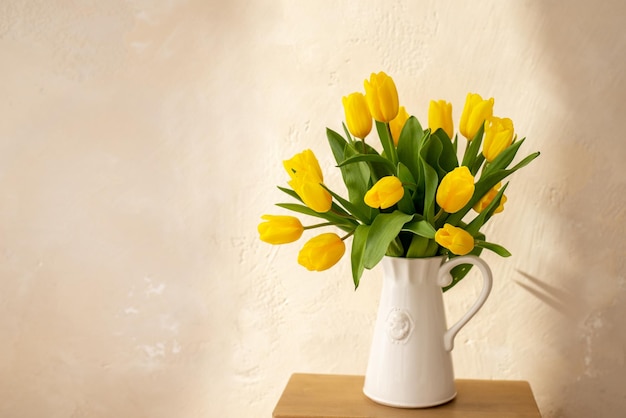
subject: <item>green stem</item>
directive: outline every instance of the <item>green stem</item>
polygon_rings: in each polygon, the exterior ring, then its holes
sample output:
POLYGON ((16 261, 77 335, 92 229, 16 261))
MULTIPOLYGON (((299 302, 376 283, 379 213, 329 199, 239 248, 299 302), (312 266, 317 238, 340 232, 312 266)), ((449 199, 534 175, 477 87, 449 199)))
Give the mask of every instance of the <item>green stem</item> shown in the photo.
POLYGON ((388 134, 388 138, 390 142, 389 146, 392 155, 390 156, 395 167, 397 167, 398 163, 398 159, 397 150, 394 144, 393 139, 393 138, 389 123, 386 123, 386 126, 388 134))
POLYGON ((357 229, 354 229, 343 237, 341 237, 341 239, 342 241, 348 238, 354 234, 356 230, 357 229))
POLYGON ((440 208, 439 212, 437 213, 433 219, 433 223, 437 222, 438 219, 442 216, 445 211, 444 212, 443 208, 440 208))
POLYGON ((480 177, 482 178, 484 173, 488 171, 488 167, 489 167, 491 163, 487 161, 486 160, 484 164, 480 170, 480 177))
POLYGON ((322 227, 327 226, 331 226, 336 224, 332 222, 323 222, 325 223, 313 224, 315 225, 304 226, 303 229, 306 230, 322 227))
POLYGON ((343 218, 352 220, 357 221, 357 220, 354 216, 350 215, 347 215, 337 211, 331 208, 330 212, 338 216, 343 218))
POLYGON ((469 151, 471 143, 471 141, 467 139, 466 138, 465 147, 462 160, 461 165, 465 165, 469 159, 469 151))

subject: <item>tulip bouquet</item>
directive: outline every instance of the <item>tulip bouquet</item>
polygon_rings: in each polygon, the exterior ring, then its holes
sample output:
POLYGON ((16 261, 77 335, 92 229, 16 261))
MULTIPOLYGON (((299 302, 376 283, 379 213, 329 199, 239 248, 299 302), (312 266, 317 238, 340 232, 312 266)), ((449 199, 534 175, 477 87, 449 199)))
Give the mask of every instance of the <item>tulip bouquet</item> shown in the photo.
MULTIPOLYGON (((430 102, 427 130, 401 106, 393 79, 381 72, 364 81, 365 94, 358 92, 350 94, 342 99, 345 113, 344 136, 330 129, 326 131, 330 147, 347 189, 347 198, 326 187, 319 163, 311 150, 305 150, 282 163, 289 177, 288 187, 278 187, 298 203, 277 203, 278 207, 320 219, 320 223, 304 226, 297 217, 284 215, 263 215, 258 228, 260 239, 271 244, 283 244, 297 241, 307 229, 331 227, 344 231, 342 237, 334 232, 326 232, 309 239, 298 254, 298 263, 310 270, 321 271, 330 268, 342 258, 346 249, 345 241, 351 237, 351 261, 353 281, 357 288, 364 269, 372 269, 385 256, 414 258, 444 255, 450 257, 468 254, 479 255, 484 248, 505 257, 511 255, 504 247, 488 241, 480 230, 492 216, 502 211, 506 200, 504 179, 535 159, 540 153, 534 152, 511 166, 524 139, 517 140, 511 119, 493 116, 494 99, 483 100, 479 94, 469 93, 460 119, 459 132, 465 138, 463 154, 459 160, 459 139, 453 130, 452 105, 442 100, 430 102), (380 152, 366 141, 374 126, 377 133, 380 152)), ((469 271, 471 265, 460 265, 452 270, 453 281, 444 291, 456 285, 469 271)))

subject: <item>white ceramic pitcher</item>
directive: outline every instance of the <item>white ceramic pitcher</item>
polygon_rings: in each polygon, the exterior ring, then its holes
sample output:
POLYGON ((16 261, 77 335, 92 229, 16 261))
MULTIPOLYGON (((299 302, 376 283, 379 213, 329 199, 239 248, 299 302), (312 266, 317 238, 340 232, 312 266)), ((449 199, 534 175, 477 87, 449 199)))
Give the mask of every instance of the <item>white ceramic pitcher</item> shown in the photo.
POLYGON ((384 257, 382 261, 383 271, 383 284, 363 391, 366 396, 378 403, 394 407, 413 408, 434 406, 452 400, 456 395, 451 354, 455 335, 483 305, 492 287, 492 274, 487 264, 480 258, 473 256, 460 256, 444 262, 445 257, 417 258, 406 258, 384 257), (447 330, 443 301, 442 288, 451 282, 450 269, 461 264, 473 264, 482 272, 483 286, 480 295, 468 312, 447 330))

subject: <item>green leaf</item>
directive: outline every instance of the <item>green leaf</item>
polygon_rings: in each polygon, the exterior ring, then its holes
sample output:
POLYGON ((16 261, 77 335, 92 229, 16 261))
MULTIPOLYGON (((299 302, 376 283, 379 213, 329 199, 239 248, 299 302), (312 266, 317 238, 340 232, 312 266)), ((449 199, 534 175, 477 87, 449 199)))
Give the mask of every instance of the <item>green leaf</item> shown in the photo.
POLYGON ((297 194, 294 190, 287 188, 279 186, 277 186, 279 190, 280 190, 292 197, 302 202, 302 199, 297 194))
MULTIPOLYGON (((359 207, 361 207, 363 212, 368 211, 363 201, 363 197, 369 188, 370 182, 370 177, 371 173, 367 163, 361 162, 342 167, 340 167, 344 183, 348 191, 350 202, 359 207)), ((348 158, 359 153, 354 149, 353 144, 349 143, 337 133, 327 128, 327 135, 329 143, 337 164, 341 163, 348 158)))
POLYGON ((428 164, 424 164, 424 182, 425 186, 424 205, 424 215, 427 219, 432 221, 434 219, 435 211, 435 202, 436 192, 438 185, 438 179, 436 171, 428 164))
POLYGON ((342 122, 342 125, 344 132, 350 143, 353 143, 354 141, 354 140, 351 135, 345 124, 345 123, 342 122))
POLYGON ((512 168, 508 171, 514 172, 526 166, 527 165, 540 155, 540 152, 536 152, 529 155, 517 164, 512 168))
POLYGON ((406 224, 402 227, 402 231, 408 231, 425 238, 432 239, 434 238, 436 231, 434 227, 430 223, 425 220, 420 220, 418 221, 413 221, 406 224))
POLYGON ((439 129, 430 137, 433 137, 438 141, 441 146, 441 151, 437 163, 438 174, 442 177, 447 173, 458 167, 458 159, 454 145, 443 129, 439 129))
POLYGON ((401 133, 398 144, 397 150, 399 162, 406 166, 414 179, 416 185, 416 189, 413 194, 413 198, 414 206, 417 212, 423 213, 424 203, 424 176, 420 154, 424 142, 430 135, 429 131, 424 131, 417 118, 411 116, 406 122, 401 133))
MULTIPOLYGON (((286 188, 279 186, 276 187, 280 190, 299 201, 303 202, 299 196, 294 190, 286 188)), ((334 202, 333 201, 331 208, 335 213, 339 213, 345 217, 350 217, 350 214, 343 209, 334 202)), ((314 216, 320 217, 319 215, 324 214, 315 211, 305 206, 311 212, 315 213, 317 215, 311 215, 314 216)), ((326 186, 321 185, 324 187, 326 186)))
POLYGON ((440 178, 448 172, 440 166, 440 160, 443 150, 443 146, 437 137, 431 134, 425 140, 421 150, 420 151, 420 155, 426 163, 427 163, 433 168, 434 168, 440 178))
POLYGON ((348 218, 343 217, 331 212, 319 213, 311 209, 304 205, 291 203, 277 203, 276 206, 295 212, 314 217, 324 219, 332 223, 339 228, 347 232, 352 232, 358 224, 358 222, 348 218))
POLYGON ((404 254, 404 248, 402 244, 402 242, 399 236, 395 238, 390 242, 390 243, 385 254, 386 256, 397 257, 402 257, 404 254))
MULTIPOLYGON (((348 191, 350 201, 358 205, 363 203, 363 198, 370 185, 370 169, 367 163, 361 162, 340 168, 344 177, 344 181, 348 191)), ((354 148, 352 144, 348 144, 345 150, 344 154, 347 159, 359 153, 354 148)))
POLYGON ((521 139, 521 140, 514 142, 508 147, 503 150, 493 161, 487 164, 483 170, 484 175, 490 172, 488 171, 498 170, 502 168, 507 168, 508 166, 515 157, 515 156, 526 139, 526 138, 521 139))
POLYGON ((519 149, 525 140, 525 137, 522 140, 514 142, 513 144, 501 152, 492 162, 487 164, 484 169, 482 175, 487 175, 491 172, 499 169, 503 169, 507 167, 513 160, 519 149))
MULTIPOLYGON (((423 206, 423 212, 427 219, 433 223, 435 215, 438 207, 435 202, 436 192, 443 177, 458 166, 458 162, 453 145, 444 130, 438 129, 435 134, 431 134, 425 137, 424 143, 420 152, 420 166, 424 174, 424 180, 422 192, 424 197, 423 206)), ((440 221, 445 221, 443 217, 440 221)))
POLYGON ((477 156, 473 163, 474 164, 470 167, 470 173, 475 176, 478 172, 485 161, 485 156, 481 153, 477 155, 477 156))
POLYGON ((359 220, 364 223, 369 224, 371 221, 371 208, 367 207, 370 210, 365 211, 365 212, 361 210, 361 207, 353 204, 349 201, 340 196, 329 189, 326 186, 322 185, 332 196, 336 200, 346 209, 346 211, 350 213, 359 220))
POLYGON ((484 123, 479 129, 473 139, 467 145, 462 162, 462 165, 469 167, 473 175, 475 175, 480 167, 475 167, 476 171, 473 171, 476 159, 479 153, 483 138, 484 128, 484 123))
POLYGON ((465 229, 469 233, 473 236, 475 236, 483 225, 488 221, 495 211, 499 205, 501 201, 504 192, 508 186, 508 183, 501 187, 496 196, 492 200, 488 206, 480 212, 476 218, 471 221, 465 229))
POLYGON ((511 254, 508 250, 501 246, 497 244, 484 241, 481 241, 477 240, 476 242, 476 246, 492 251, 499 255, 503 257, 509 257, 512 255, 511 254))
MULTIPOLYGON (((430 163, 429 158, 436 158, 438 161, 439 155, 436 150, 441 150, 441 145, 433 145, 434 151, 428 153, 433 140, 428 136, 420 152, 419 158, 423 172, 423 194, 424 198, 423 205, 423 214, 428 221, 433 221, 435 214, 435 199, 439 181, 438 173, 437 172, 430 163)), ((420 193, 419 188, 417 193, 420 193)))
MULTIPOLYGON (((391 175, 395 175, 395 169, 391 169, 391 166, 375 162, 369 162, 371 183, 375 183, 379 179, 385 176, 391 175)), ((385 157, 380 155, 377 150, 370 146, 369 144, 365 143, 365 151, 363 152, 361 146, 364 142, 360 142, 360 145, 357 151, 360 152, 370 155, 376 155, 385 158, 385 157)))
POLYGON ((459 211, 448 216, 447 222, 453 225, 457 225, 475 204, 492 188, 505 178, 527 165, 539 155, 539 151, 528 156, 511 169, 503 169, 492 171, 486 176, 481 176, 480 180, 476 183, 474 194, 466 206, 459 211))
POLYGON ((398 163, 398 177, 402 183, 404 188, 404 194, 400 201, 396 204, 399 210, 405 213, 415 213, 415 209, 412 198, 411 193, 413 191, 415 191, 416 187, 415 181, 413 177, 407 167, 401 163, 398 163))
POLYGON ((406 258, 418 258, 431 257, 436 255, 439 247, 437 243, 433 239, 429 239, 415 234, 412 238, 411 243, 407 251, 406 258))
POLYGON ((364 270, 364 262, 365 248, 367 243, 367 239, 370 227, 369 225, 359 225, 355 230, 352 241, 351 258, 352 276, 356 291, 359 285, 360 279, 364 270))
POLYGON ((344 153, 348 142, 339 134, 331 129, 327 128, 326 132, 330 147, 335 159, 338 164, 345 159, 344 153))
POLYGON ((412 191, 416 191, 416 181, 411 172, 403 163, 399 162, 397 170, 398 172, 398 177, 405 187, 412 191))
POLYGON ((399 139, 397 148, 398 160, 408 168, 414 178, 418 181, 419 175, 419 158, 420 150, 422 146, 424 137, 424 132, 418 120, 412 115, 406 122, 404 126, 399 139))
POLYGON ((338 167, 344 167, 344 166, 358 162, 371 162, 381 164, 389 171, 389 175, 395 173, 395 168, 389 159, 386 158, 377 154, 356 154, 347 158, 338 165, 338 167))
POLYGON ((414 215, 408 215, 399 211, 395 211, 391 213, 382 213, 376 216, 370 227, 365 250, 364 264, 365 268, 371 269, 383 258, 390 244, 400 232, 404 224, 410 221, 414 215))
POLYGON ((387 123, 375 121, 377 131, 386 156, 391 160, 394 168, 398 159, 397 154, 387 123))
POLYGON ((302 204, 290 203, 276 203, 276 206, 292 211, 306 215, 316 217, 327 219, 329 215, 319 213, 302 204))

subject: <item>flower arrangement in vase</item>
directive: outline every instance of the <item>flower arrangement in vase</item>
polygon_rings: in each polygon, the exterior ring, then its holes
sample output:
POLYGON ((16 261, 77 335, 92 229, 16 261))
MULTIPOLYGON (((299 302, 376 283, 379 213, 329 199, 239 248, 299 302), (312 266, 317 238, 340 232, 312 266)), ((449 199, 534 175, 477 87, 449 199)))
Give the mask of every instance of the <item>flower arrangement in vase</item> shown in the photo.
MULTIPOLYGON (((507 199, 504 193, 508 186, 503 180, 535 159, 540 152, 533 152, 514 164, 514 160, 525 139, 518 140, 511 119, 493 115, 494 99, 483 99, 479 94, 469 93, 460 117, 459 132, 466 140, 460 140, 454 130, 451 104, 443 100, 430 101, 427 129, 401 105, 393 78, 380 71, 364 81, 365 94, 357 91, 342 98, 345 114, 344 135, 330 129, 326 130, 328 142, 347 189, 347 196, 343 196, 327 187, 318 160, 311 150, 305 150, 284 161, 283 165, 289 177, 288 187, 278 187, 296 202, 276 204, 281 208, 319 219, 320 223, 304 226, 297 217, 288 215, 263 215, 258 228, 261 240, 273 244, 285 244, 299 240, 305 230, 330 227, 336 230, 316 235, 304 244, 298 256, 298 263, 310 270, 321 271, 332 267, 345 255, 347 239, 351 238, 350 258, 354 285, 358 287, 363 271, 375 267, 384 257, 421 258, 440 256, 451 258, 469 254, 479 256, 484 248, 505 257, 511 255, 502 245, 487 241, 481 229, 494 215, 502 212, 507 199), (371 143, 370 135, 374 129, 377 133, 380 152, 371 143)), ((462 264, 451 270, 452 280, 443 291, 455 286, 467 273, 472 265, 462 264)))

